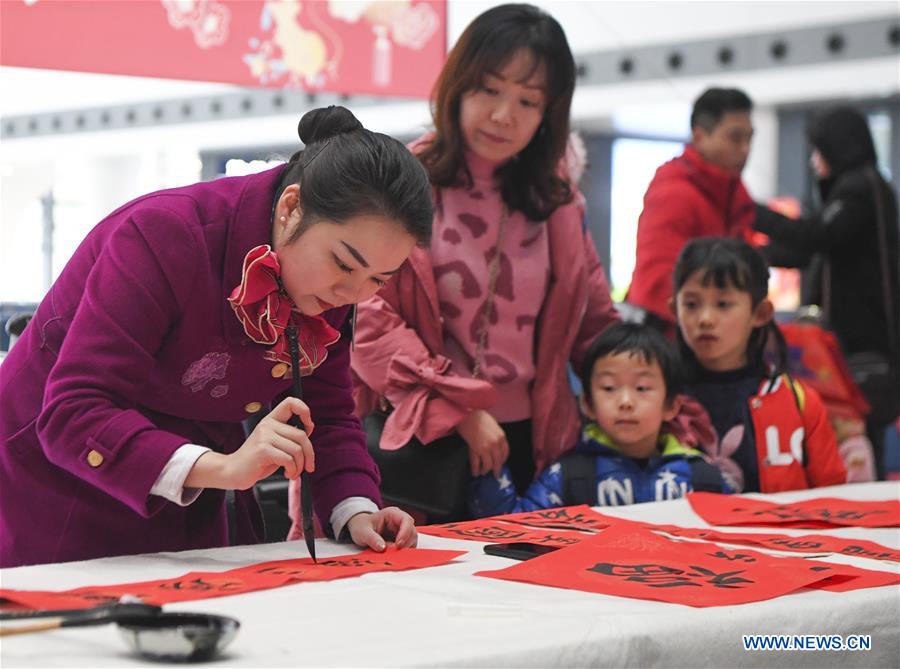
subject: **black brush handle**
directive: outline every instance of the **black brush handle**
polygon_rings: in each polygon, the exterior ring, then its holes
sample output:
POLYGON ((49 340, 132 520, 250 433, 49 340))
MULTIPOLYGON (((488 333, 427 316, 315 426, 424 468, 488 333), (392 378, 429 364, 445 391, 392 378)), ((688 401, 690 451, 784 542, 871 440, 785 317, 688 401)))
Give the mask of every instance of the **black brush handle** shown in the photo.
MULTIPOLYGON (((310 477, 304 467, 300 474, 300 485, 301 519, 306 544, 312 558, 316 562, 314 529, 313 524, 313 508, 310 477)), ((293 397, 303 400, 299 354, 299 344, 296 326, 290 324, 287 329, 288 343, 292 366, 293 397)), ((294 415, 291 419, 290 423, 299 429, 304 429, 298 416, 294 415)))
POLYGON ((7 621, 48 618, 58 618, 63 619, 59 626, 75 626, 82 625, 103 624, 128 617, 157 615, 162 612, 161 606, 139 603, 112 603, 88 608, 53 610, 33 610, 0 612, 0 621, 7 621))

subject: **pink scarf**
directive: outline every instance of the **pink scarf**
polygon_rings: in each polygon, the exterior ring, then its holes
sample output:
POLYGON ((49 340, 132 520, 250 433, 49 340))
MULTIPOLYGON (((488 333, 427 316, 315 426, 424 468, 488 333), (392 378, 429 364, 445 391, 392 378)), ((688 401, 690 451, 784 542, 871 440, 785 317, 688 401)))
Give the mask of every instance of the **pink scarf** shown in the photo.
POLYGON ((301 371, 302 376, 310 375, 327 357, 327 347, 339 341, 340 333, 328 324, 321 315, 309 316, 298 312, 282 286, 280 276, 280 266, 277 256, 268 245, 260 245, 250 250, 244 260, 241 282, 227 298, 250 340, 270 346, 264 355, 265 359, 287 364, 289 370, 291 362, 285 334, 286 327, 292 322, 297 328, 300 349, 301 371))

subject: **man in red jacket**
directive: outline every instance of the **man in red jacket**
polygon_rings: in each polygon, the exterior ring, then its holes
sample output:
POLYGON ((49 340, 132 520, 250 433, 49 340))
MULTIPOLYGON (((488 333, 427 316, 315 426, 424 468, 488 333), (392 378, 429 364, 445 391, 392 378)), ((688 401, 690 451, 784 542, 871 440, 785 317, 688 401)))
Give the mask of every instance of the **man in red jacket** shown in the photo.
POLYGON ((668 326, 670 333, 674 332, 674 317, 667 306, 672 294, 672 274, 676 260, 683 246, 692 238, 708 236, 731 236, 749 239, 757 209, 742 183, 740 176, 748 157, 753 130, 751 120, 752 100, 739 89, 709 88, 695 101, 691 117, 691 143, 686 146, 683 154, 665 163, 658 169, 645 194, 643 210, 638 222, 636 260, 627 300, 661 318, 668 326))

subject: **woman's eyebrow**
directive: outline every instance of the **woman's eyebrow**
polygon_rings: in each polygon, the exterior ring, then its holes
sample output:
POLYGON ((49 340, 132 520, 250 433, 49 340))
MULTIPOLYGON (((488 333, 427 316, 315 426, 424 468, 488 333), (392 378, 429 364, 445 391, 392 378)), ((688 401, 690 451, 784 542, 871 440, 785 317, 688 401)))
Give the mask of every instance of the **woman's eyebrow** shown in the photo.
POLYGON ((341 243, 361 265, 365 268, 369 268, 369 264, 365 259, 354 247, 347 243, 341 240, 341 243))
MULTIPOLYGON (((340 242, 364 268, 369 268, 369 264, 361 254, 351 245, 343 241, 340 242)), ((381 275, 392 275, 398 272, 400 269, 399 267, 395 269, 378 272, 381 275)))

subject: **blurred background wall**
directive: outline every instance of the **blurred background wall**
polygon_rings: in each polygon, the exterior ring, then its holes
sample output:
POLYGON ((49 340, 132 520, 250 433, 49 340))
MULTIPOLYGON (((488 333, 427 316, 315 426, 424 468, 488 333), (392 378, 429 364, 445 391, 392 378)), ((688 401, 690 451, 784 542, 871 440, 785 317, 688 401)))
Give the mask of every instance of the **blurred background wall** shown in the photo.
MULTIPOLYGON (((880 167, 896 186, 900 172, 900 10, 897 2, 639 2, 543 2, 534 2, 554 15, 565 29, 580 68, 572 118, 588 149, 589 169, 581 183, 589 203, 590 224, 616 294, 623 295, 633 267, 634 237, 644 189, 660 163, 679 153, 689 133, 689 113, 694 98, 709 85, 737 86, 754 98, 755 139, 744 179, 755 200, 789 196, 802 203, 811 197, 804 126, 808 113, 821 104, 842 100, 855 103, 867 111, 878 146, 880 167)), ((429 112, 426 100, 331 91, 314 93, 298 89, 248 88, 226 84, 0 66, 0 304, 37 303, 89 229, 115 207, 144 192, 257 169, 298 149, 295 124, 305 110, 333 102, 348 105, 368 127, 410 140, 428 128, 429 112)), ((452 45, 470 20, 495 3, 450 1, 445 5, 447 44, 452 45)), ((18 0, 0 1, 0 23, 5 9, 18 0)), ((344 3, 340 11, 372 3, 344 3)))

